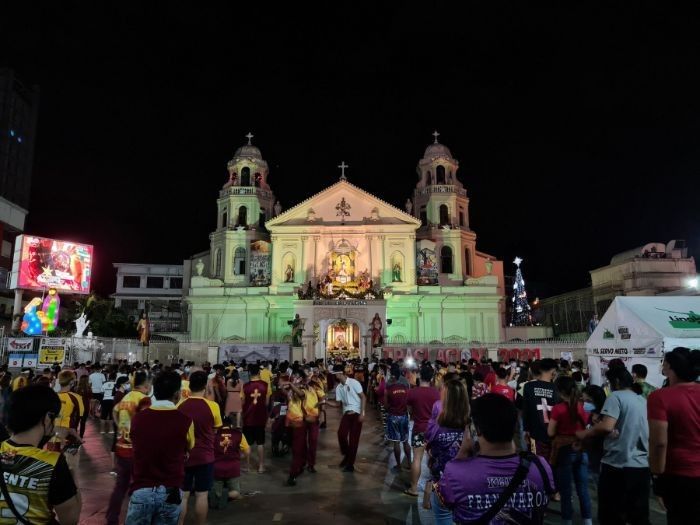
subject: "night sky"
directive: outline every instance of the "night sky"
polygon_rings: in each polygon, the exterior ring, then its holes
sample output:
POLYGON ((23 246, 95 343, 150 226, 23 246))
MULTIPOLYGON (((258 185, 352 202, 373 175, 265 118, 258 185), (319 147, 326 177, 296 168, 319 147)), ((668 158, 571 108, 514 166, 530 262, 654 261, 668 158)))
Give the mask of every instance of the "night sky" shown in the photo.
POLYGON ((269 184, 285 209, 338 181, 340 160, 347 161, 349 181, 401 208, 417 182, 416 165, 436 128, 461 165, 458 175, 470 195, 471 224, 478 236, 478 249, 505 259, 508 273, 515 254, 521 256, 530 296, 546 296, 589 284, 588 270, 608 263, 613 254, 650 242, 685 238, 696 256, 700 245, 700 215, 696 212, 700 161, 700 20, 690 13, 662 8, 643 10, 628 4, 589 12, 583 4, 562 9, 534 9, 531 5, 494 9, 491 2, 474 2, 469 9, 443 9, 430 2, 417 11, 347 2, 338 11, 314 10, 297 2, 284 9, 236 2, 227 11, 193 3, 178 8, 168 3, 131 6, 118 2, 111 7, 48 5, 41 10, 3 13, 0 17, 0 65, 14 68, 27 82, 40 85, 41 101, 28 233, 93 243, 96 249, 95 288, 104 295, 114 292, 113 262, 177 263, 208 246, 208 234, 215 228, 217 192, 227 179, 226 164, 249 130, 270 166, 269 184))

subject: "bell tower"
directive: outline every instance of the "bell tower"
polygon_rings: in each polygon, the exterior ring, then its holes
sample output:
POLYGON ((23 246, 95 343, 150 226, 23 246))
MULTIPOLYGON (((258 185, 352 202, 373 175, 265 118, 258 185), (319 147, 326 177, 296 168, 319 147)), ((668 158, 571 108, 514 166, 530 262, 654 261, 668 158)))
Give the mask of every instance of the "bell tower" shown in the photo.
POLYGON ((452 155, 448 147, 438 142, 439 132, 433 132, 434 141, 426 149, 417 166, 418 182, 415 188, 411 205, 413 215, 421 221, 421 226, 416 235, 417 242, 428 240, 435 243, 435 256, 438 267, 438 284, 460 283, 473 274, 476 238, 476 234, 469 227, 469 200, 466 189, 457 178, 459 163, 452 155))
POLYGON ((260 150, 252 144, 253 134, 247 133, 247 143, 237 149, 232 159, 227 163, 228 179, 220 191, 217 203, 217 215, 216 230, 210 235, 211 245, 211 277, 223 280, 225 285, 234 286, 251 286, 250 269, 250 258, 251 244, 257 241, 269 241, 269 234, 265 227, 265 222, 272 218, 279 206, 275 204, 275 197, 267 182, 269 171, 267 162, 263 159, 260 150))

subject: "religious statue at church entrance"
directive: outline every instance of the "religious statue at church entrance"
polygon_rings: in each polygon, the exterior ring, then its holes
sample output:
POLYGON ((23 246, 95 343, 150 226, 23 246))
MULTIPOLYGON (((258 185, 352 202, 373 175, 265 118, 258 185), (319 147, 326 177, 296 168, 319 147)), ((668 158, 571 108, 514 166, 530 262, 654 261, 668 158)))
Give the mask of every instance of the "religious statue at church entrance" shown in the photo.
POLYGON ((378 313, 376 313, 371 323, 371 331, 372 347, 379 347, 383 346, 383 342, 382 329, 383 324, 380 318, 378 313))
POLYGON ((401 280, 401 266, 399 262, 397 262, 393 265, 392 274, 392 281, 395 282, 400 282, 401 280))
POLYGON ((288 264, 285 273, 285 282, 288 283, 294 282, 294 270, 291 265, 288 264))
POLYGON ((145 347, 150 345, 150 322, 147 313, 143 312, 140 320, 137 325, 137 331, 139 338, 140 343, 145 347))
POLYGON ((303 325, 303 321, 297 313, 295 319, 291 322, 292 328, 292 346, 297 347, 301 347, 302 345, 303 325))

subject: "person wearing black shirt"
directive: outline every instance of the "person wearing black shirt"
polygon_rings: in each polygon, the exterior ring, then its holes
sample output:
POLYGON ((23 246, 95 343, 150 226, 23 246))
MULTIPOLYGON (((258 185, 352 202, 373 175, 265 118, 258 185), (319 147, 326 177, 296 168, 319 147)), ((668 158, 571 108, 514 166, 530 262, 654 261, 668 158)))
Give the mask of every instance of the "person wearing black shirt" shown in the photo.
POLYGON ((11 395, 8 425, 12 431, 10 438, 0 444, 0 467, 8 475, 3 477, 6 488, 15 507, 2 511, 6 519, 9 511, 19 523, 21 518, 35 525, 53 523, 57 518, 61 525, 77 524, 80 516, 81 501, 64 455, 58 452, 43 450, 43 445, 55 434, 54 421, 61 408, 61 403, 57 394, 45 385, 30 385, 15 392, 11 395))
POLYGON ((523 422, 526 443, 531 449, 534 440, 534 453, 548 460, 551 450, 551 442, 547 432, 551 411, 554 405, 560 401, 553 382, 556 371, 556 362, 549 358, 540 360, 539 367, 539 375, 536 375, 534 380, 524 384, 522 400, 523 422))

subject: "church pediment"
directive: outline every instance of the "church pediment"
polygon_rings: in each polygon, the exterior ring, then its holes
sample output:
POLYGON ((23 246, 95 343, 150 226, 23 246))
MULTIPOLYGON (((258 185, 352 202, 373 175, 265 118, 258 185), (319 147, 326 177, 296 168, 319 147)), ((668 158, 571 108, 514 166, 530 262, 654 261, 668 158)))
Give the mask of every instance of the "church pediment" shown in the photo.
POLYGON ((285 226, 316 225, 334 226, 341 225, 389 225, 411 225, 417 228, 421 225, 419 220, 345 180, 341 180, 335 184, 316 194, 267 222, 265 227, 274 232, 276 228, 285 226))

